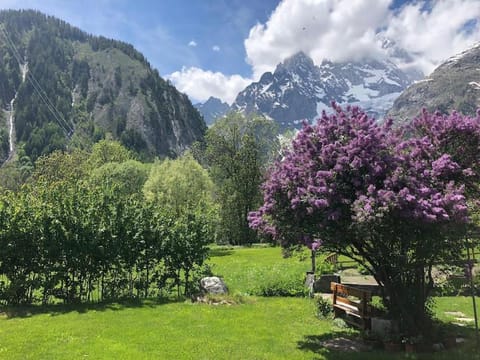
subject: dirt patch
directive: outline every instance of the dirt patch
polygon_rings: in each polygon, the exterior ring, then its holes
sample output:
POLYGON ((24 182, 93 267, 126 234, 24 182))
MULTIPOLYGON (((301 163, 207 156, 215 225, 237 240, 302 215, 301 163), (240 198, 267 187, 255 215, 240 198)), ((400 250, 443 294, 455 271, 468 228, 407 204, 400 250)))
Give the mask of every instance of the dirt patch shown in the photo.
POLYGON ((459 311, 450 312, 448 311, 443 313, 446 315, 447 315, 455 317, 465 317, 465 314, 459 311))
POLYGON ((474 322, 474 319, 472 318, 458 317, 454 319, 457 321, 464 322, 474 322))
POLYGON ((350 352, 359 352, 368 351, 372 349, 361 342, 356 340, 343 337, 336 338, 327 340, 321 342, 320 345, 328 349, 337 351, 350 352))

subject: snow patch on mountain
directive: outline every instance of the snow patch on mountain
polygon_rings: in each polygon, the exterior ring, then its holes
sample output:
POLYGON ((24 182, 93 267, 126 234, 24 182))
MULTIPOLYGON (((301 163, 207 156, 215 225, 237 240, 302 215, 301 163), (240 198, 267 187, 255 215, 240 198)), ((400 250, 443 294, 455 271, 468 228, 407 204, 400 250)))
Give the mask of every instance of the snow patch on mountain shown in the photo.
POLYGON ((269 72, 262 75, 259 81, 253 83, 239 93, 231 108, 236 111, 241 111, 247 113, 258 112, 270 117, 280 124, 281 130, 300 127, 303 120, 311 121, 318 117, 324 111, 331 111, 330 102, 334 101, 341 105, 355 105, 359 106, 378 119, 382 118, 402 91, 415 80, 420 77, 403 72, 392 62, 388 60, 367 60, 360 62, 354 62, 336 63, 325 60, 317 67, 305 53, 300 52, 277 66, 273 74, 269 72))

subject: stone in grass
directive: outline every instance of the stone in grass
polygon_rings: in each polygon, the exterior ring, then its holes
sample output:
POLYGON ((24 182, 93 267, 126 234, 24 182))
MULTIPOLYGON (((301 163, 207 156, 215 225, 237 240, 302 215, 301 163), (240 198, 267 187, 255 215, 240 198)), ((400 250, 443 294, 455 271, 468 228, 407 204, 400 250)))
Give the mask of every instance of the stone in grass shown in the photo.
POLYGON ((332 274, 330 275, 321 275, 320 278, 313 283, 313 291, 316 293, 331 293, 331 282, 341 283, 340 282, 340 276, 332 274))
POLYGON ((200 284, 203 291, 209 294, 217 294, 219 295, 228 293, 228 289, 226 285, 223 280, 218 277, 214 276, 210 277, 205 277, 200 280, 200 284))

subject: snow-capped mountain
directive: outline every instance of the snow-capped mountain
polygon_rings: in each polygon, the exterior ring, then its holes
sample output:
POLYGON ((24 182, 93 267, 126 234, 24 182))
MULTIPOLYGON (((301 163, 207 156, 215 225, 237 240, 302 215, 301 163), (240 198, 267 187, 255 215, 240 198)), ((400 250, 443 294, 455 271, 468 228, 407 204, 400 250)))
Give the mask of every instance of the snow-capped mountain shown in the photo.
POLYGON ((212 125, 215 121, 217 119, 225 115, 229 111, 230 107, 228 104, 223 102, 219 99, 214 97, 210 97, 205 103, 199 103, 194 105, 203 117, 205 121, 208 126, 212 125))
POLYGON ((442 113, 448 113, 455 110, 466 115, 475 115, 477 109, 480 108, 480 43, 476 43, 475 45, 459 54, 452 57, 438 67, 426 78, 413 84, 404 91, 401 96, 397 98, 387 116, 393 118, 398 125, 409 121, 416 116, 418 116, 423 108, 432 111, 439 111, 442 113))
POLYGON ((259 81, 253 83, 239 93, 232 106, 232 110, 250 113, 254 112, 261 113, 273 119, 279 123, 281 130, 300 126, 303 119, 312 120, 321 114, 322 110, 329 110, 332 100, 342 105, 358 105, 377 118, 382 118, 402 91, 415 80, 415 76, 403 72, 392 62, 388 60, 367 60, 360 62, 354 62, 336 63, 325 60, 318 66, 314 64, 312 59, 302 52, 300 52, 279 64, 273 74, 269 72, 263 74, 259 81))

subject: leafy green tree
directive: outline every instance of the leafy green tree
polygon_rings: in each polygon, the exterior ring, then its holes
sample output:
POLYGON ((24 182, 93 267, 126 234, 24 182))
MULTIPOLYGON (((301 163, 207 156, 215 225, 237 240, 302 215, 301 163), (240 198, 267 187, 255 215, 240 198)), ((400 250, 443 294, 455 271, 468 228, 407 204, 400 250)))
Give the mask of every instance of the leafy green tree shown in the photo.
POLYGON ((143 189, 145 197, 148 201, 154 202, 171 211, 177 216, 195 211, 197 209, 202 209, 206 211, 211 211, 214 206, 213 200, 214 186, 207 171, 201 167, 199 163, 188 154, 174 160, 168 159, 153 165, 148 178, 143 189))
POLYGON ((116 191, 124 196, 137 194, 141 194, 149 173, 148 166, 137 161, 133 160, 128 160, 120 163, 114 162, 109 162, 92 171, 89 181, 93 186, 99 186, 106 183, 116 187, 116 191))
POLYGON ((101 140, 93 145, 92 152, 90 156, 88 161, 89 165, 93 168, 99 167, 107 163, 113 162, 120 163, 132 159, 132 154, 124 147, 118 142, 111 140, 101 140))
POLYGON ((188 295, 192 270, 196 267, 202 265, 207 255, 207 244, 213 239, 213 231, 216 221, 217 210, 213 198, 214 186, 207 172, 189 153, 175 160, 165 160, 153 166, 144 187, 144 193, 148 203, 153 204, 158 223, 156 227, 167 228, 163 233, 162 250, 165 267, 164 277, 173 280, 180 296, 180 282, 184 281, 184 293, 188 295))
POLYGON ((257 239, 255 232, 250 230, 247 219, 248 213, 257 207, 261 202, 262 198, 260 188, 267 165, 272 161, 278 149, 277 131, 274 123, 262 117, 246 117, 239 113, 232 113, 224 118, 217 121, 207 132, 205 139, 205 148, 202 156, 203 160, 207 165, 218 190, 218 201, 220 205, 219 241, 235 244, 250 244, 257 239))
POLYGON ((184 286, 184 295, 190 295, 190 285, 192 271, 203 264, 207 257, 208 251, 208 244, 212 235, 210 231, 209 220, 208 215, 198 211, 188 213, 171 220, 169 231, 169 235, 163 240, 162 249, 164 253, 164 263, 166 268, 166 272, 172 277, 177 288, 177 296, 180 296, 180 286, 183 278, 184 286))

